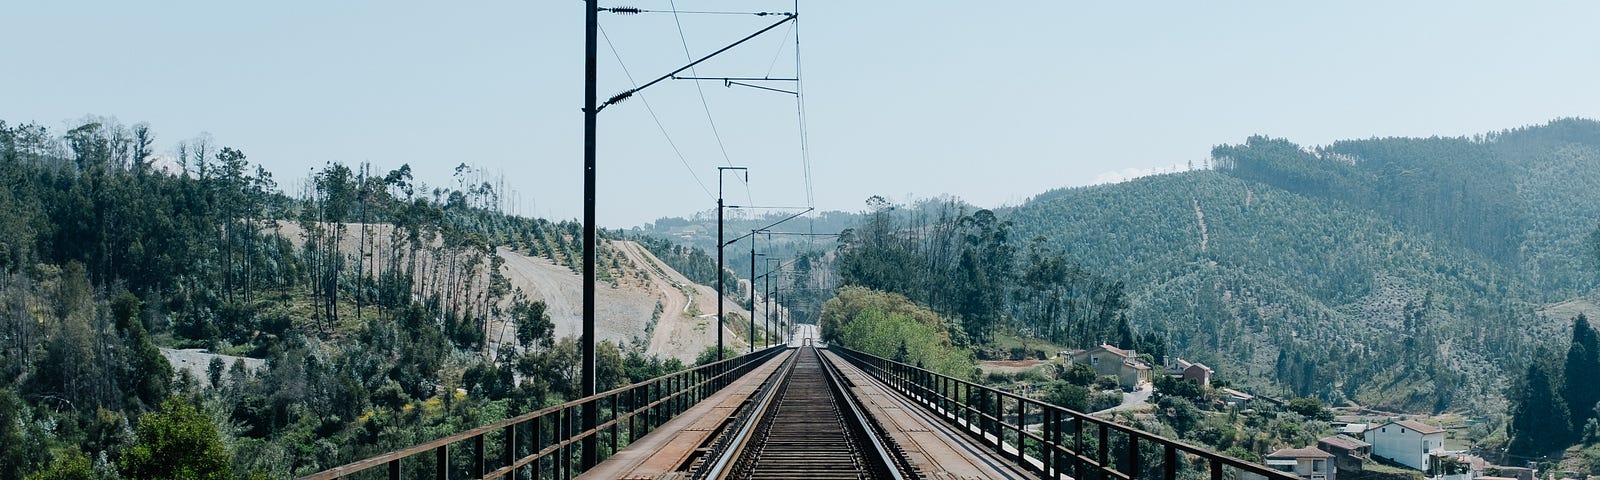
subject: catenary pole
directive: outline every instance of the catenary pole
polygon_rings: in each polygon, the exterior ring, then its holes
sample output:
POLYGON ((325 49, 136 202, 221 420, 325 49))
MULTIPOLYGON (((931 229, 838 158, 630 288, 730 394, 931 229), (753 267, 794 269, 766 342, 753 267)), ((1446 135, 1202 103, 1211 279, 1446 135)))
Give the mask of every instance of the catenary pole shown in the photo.
MULTIPOLYGON (((583 247, 584 252, 583 271, 583 307, 581 353, 582 368, 581 389, 583 398, 593 396, 596 392, 595 332, 596 206, 596 172, 597 62, 598 0, 586 0, 585 13, 586 21, 585 62, 584 153, 584 206, 583 247)), ((582 440, 580 465, 586 470, 597 464, 598 435, 589 435, 582 440)), ((580 412, 582 429, 591 432, 597 425, 597 402, 585 402, 580 412)))

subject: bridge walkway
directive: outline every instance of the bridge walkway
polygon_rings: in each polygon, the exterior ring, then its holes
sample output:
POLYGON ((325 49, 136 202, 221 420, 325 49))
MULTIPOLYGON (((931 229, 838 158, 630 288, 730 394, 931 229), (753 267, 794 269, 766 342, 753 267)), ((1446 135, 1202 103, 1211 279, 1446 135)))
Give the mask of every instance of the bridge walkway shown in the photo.
MULTIPOLYGON (((1037 478, 965 435, 941 422, 837 354, 821 350, 846 381, 848 390, 917 477, 941 479, 1024 479, 1037 478)), ((734 421, 739 410, 796 351, 792 350, 771 359, 717 394, 701 402, 581 475, 579 479, 669 479, 688 478, 690 468, 707 450, 711 441, 734 421)))

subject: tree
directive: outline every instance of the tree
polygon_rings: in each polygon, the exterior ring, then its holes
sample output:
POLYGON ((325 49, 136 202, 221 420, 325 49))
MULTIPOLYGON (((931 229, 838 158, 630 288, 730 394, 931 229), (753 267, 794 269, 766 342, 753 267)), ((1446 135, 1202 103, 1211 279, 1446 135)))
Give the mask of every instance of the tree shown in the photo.
POLYGON ((1321 401, 1315 398, 1309 397, 1293 398, 1288 404, 1286 408, 1309 419, 1325 421, 1331 421, 1334 417, 1331 411, 1324 407, 1321 401))
POLYGON ((65 452, 59 453, 42 469, 27 476, 26 480, 79 480, 95 478, 91 460, 82 452, 73 446, 67 448, 65 452))
POLYGON ((1564 364, 1564 380, 1561 386, 1561 396, 1569 408, 1571 424, 1574 432, 1580 431, 1589 419, 1593 418, 1595 405, 1600 402, 1600 382, 1596 382, 1589 374, 1600 370, 1600 338, 1582 313, 1573 319, 1571 343, 1564 364))
POLYGON ((23 424, 22 410, 25 406, 10 388, 0 387, 0 478, 18 478, 28 465, 28 446, 25 440, 26 433, 20 428, 23 424))
POLYGON ((516 339, 523 348, 531 348, 537 345, 548 349, 553 342, 553 333, 554 325, 547 311, 547 305, 541 300, 527 301, 519 291, 510 312, 516 324, 516 339))
POLYGON ((225 448, 221 437, 210 417, 184 401, 175 399, 164 403, 159 411, 147 414, 139 420, 134 441, 123 453, 118 462, 120 474, 132 479, 209 479, 223 480, 232 478, 231 457, 225 448))
POLYGON ((1045 401, 1062 407, 1081 412, 1088 411, 1091 391, 1083 386, 1065 382, 1051 384, 1045 397, 1045 401))
POLYGON ((1066 369, 1057 377, 1071 384, 1086 387, 1095 383, 1097 374, 1090 366, 1080 363, 1076 363, 1066 369))
POLYGON ((1522 455, 1535 455, 1561 448, 1570 436, 1568 410, 1563 400, 1555 393, 1548 367, 1535 360, 1529 367, 1518 389, 1512 392, 1511 419, 1507 429, 1510 439, 1509 452, 1522 455))

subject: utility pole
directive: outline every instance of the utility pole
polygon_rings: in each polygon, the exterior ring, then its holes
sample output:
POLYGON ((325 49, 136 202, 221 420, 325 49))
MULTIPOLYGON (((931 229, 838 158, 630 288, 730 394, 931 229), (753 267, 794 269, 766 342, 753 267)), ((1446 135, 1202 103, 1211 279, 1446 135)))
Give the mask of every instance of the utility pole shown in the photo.
MULTIPOLYGON (((601 9, 597 0, 585 0, 585 43, 584 158, 583 275, 581 354, 581 393, 586 398, 596 394, 595 347, 596 340, 595 325, 596 215, 596 128, 597 114, 605 108, 630 98, 642 90, 665 80, 797 18, 793 12, 779 14, 784 18, 666 74, 617 94, 601 103, 597 97, 597 75, 598 13, 603 10, 620 14, 641 14, 641 9, 625 7, 601 9)), ((721 227, 722 207, 720 171, 724 168, 744 170, 744 167, 719 167, 718 218, 719 222, 718 273, 718 360, 722 358, 721 324, 722 320, 722 260, 721 227)), ((580 465, 585 471, 598 463, 598 434, 591 434, 582 439, 580 465)), ((597 403, 585 402, 580 411, 580 425, 583 430, 592 432, 597 425, 597 403)))
POLYGON ((721 362, 723 358, 724 344, 723 337, 724 301, 724 249, 725 251, 723 216, 724 205, 723 190, 723 173, 729 170, 740 170, 746 173, 745 181, 748 181, 748 171, 747 167, 725 166, 718 166, 718 175, 717 222, 718 227, 717 254, 717 296, 716 300, 717 310, 715 330, 717 331, 717 360, 721 362))
MULTIPOLYGON (((771 320, 771 295, 770 291, 771 287, 771 277, 772 273, 771 268, 771 261, 776 260, 770 257, 766 259, 767 271, 764 275, 765 279, 764 294, 765 311, 767 312, 767 318, 771 320)), ((780 262, 780 270, 782 265, 780 262)))
MULTIPOLYGON (((596 173, 597 61, 598 0, 586 0, 585 13, 586 21, 585 62, 584 153, 584 208, 583 247, 584 251, 583 276, 581 359, 582 364, 581 395, 586 398, 596 394, 595 327, 596 209, 596 173)), ((580 465, 585 471, 597 463, 598 435, 591 434, 582 440, 580 465)), ((585 402, 580 411, 582 431, 593 431, 597 425, 597 402, 585 402)))
POLYGON ((754 353, 755 337, 755 295, 754 288, 756 256, 756 238, 755 234, 758 230, 752 230, 750 235, 751 247, 751 263, 749 281, 750 329, 750 352, 754 353))

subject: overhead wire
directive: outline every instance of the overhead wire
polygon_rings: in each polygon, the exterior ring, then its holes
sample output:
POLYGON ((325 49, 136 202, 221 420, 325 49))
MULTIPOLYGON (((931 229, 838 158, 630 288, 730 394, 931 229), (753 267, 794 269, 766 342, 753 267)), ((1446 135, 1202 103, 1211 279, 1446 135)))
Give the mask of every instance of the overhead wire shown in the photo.
MULTIPOLYGON (((704 110, 706 117, 714 138, 721 152, 727 166, 734 166, 715 122, 701 84, 700 80, 693 80, 704 110)), ((669 0, 669 4, 672 8, 674 21, 678 32, 683 50, 687 59, 693 62, 693 56, 689 49, 684 31, 675 4, 675 0, 669 0)), ((748 202, 753 202, 753 198, 747 178, 736 176, 744 184, 748 202)), ((692 66, 690 72, 692 76, 699 76, 692 66)))
MULTIPOLYGON (((664 125, 643 94, 639 93, 637 95, 654 121, 661 133, 680 161, 695 181, 699 185, 709 198, 714 199, 716 198, 704 182, 698 176, 670 135, 664 125)), ((632 86, 637 89, 638 85, 627 68, 625 63, 603 27, 599 27, 598 29, 632 86)))
POLYGON ((600 10, 621 14, 665 13, 680 14, 723 15, 744 15, 759 16, 782 15, 789 14, 786 12, 767 12, 763 11, 759 12, 739 11, 703 11, 679 10, 674 7, 669 10, 658 10, 624 6, 620 7, 601 8, 600 10))
MULTIPOLYGON (((799 19, 797 17, 792 27, 794 35, 795 72, 797 120, 799 124, 801 158, 803 164, 804 178, 808 207, 815 207, 810 158, 808 134, 804 103, 804 78, 802 71, 799 19)), ((798 4, 799 0, 794 0, 794 11, 797 16, 799 11, 798 4)))
POLYGON ((787 41, 791 33, 794 31, 795 23, 791 23, 782 37, 778 48, 769 64, 769 68, 764 77, 766 78, 770 78, 772 72, 775 68, 777 62, 781 57, 788 43, 787 41))

